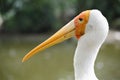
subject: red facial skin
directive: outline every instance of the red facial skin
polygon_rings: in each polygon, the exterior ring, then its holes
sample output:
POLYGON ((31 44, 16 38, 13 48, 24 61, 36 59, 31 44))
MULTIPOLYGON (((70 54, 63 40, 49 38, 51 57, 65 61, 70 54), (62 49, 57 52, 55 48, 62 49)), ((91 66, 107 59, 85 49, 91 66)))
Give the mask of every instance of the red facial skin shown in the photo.
POLYGON ((81 13, 77 16, 75 17, 74 22, 76 30, 75 31, 76 38, 79 39, 81 35, 82 36, 85 32, 85 28, 87 23, 88 23, 90 12, 90 10, 86 10, 88 11, 85 11, 81 13))

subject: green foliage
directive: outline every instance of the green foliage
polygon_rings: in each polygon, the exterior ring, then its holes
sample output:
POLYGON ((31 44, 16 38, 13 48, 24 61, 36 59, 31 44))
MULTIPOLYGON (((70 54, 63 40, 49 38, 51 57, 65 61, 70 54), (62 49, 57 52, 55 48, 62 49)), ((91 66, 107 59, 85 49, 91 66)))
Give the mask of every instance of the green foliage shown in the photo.
MULTIPOLYGON (((4 25, 3 23, 1 32, 14 33, 35 33, 44 32, 57 29, 65 24, 73 18, 74 15, 75 17, 75 13, 78 14, 83 11, 87 9, 98 9, 102 11, 102 12, 107 18, 109 22, 109 23, 113 23, 114 25, 117 23, 119 23, 118 21, 120 18, 120 0, 69 0, 71 1, 65 0, 1 0, 0 3, 0 15, 1 13, 4 19, 4 25), (113 22, 116 21, 118 22, 113 22)), ((120 28, 118 28, 120 25, 118 24, 116 25, 118 26, 113 28, 118 29, 120 29, 120 28)))
POLYGON ((44 0, 30 0, 21 4, 23 5, 19 7, 18 6, 18 5, 12 9, 15 11, 15 15, 9 19, 7 20, 6 21, 4 25, 3 30, 5 32, 11 32, 22 33, 31 32, 29 33, 38 32, 43 32, 49 30, 51 30, 53 25, 53 22, 55 18, 54 19, 52 4, 49 2, 44 1, 46 0, 42 1, 44 0), (47 28, 49 29, 46 29, 47 28))

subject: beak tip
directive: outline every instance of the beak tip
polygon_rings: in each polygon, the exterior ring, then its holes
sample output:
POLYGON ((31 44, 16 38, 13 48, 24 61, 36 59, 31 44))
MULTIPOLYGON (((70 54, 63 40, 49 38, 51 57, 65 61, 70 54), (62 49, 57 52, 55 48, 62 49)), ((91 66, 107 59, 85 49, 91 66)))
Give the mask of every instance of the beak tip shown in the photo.
POLYGON ((24 62, 28 60, 32 55, 33 54, 29 53, 23 57, 22 62, 24 62))
POLYGON ((26 61, 27 60, 26 56, 22 59, 22 63, 26 61))
POLYGON ((24 57, 22 60, 22 63, 25 62, 24 57))

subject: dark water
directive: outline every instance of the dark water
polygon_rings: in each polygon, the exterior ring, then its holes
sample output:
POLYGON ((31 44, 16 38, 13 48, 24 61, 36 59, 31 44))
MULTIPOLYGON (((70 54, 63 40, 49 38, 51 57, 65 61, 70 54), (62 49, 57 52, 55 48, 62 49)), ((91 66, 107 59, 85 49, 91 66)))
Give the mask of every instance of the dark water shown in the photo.
MULTIPOLYGON (((0 39, 0 80, 74 80, 73 65, 73 59, 74 51, 76 46, 76 42, 70 41, 64 42, 55 46, 52 47, 46 50, 41 53, 36 55, 29 60, 27 62, 23 63, 21 61, 24 55, 30 50, 38 44, 41 42, 37 41, 36 43, 36 41, 20 39, 11 39, 11 40, 4 38, 6 39, 0 39)), ((120 80, 120 43, 114 43, 110 44, 104 44, 101 49, 97 58, 95 67, 96 73, 99 79, 102 80, 120 80)))

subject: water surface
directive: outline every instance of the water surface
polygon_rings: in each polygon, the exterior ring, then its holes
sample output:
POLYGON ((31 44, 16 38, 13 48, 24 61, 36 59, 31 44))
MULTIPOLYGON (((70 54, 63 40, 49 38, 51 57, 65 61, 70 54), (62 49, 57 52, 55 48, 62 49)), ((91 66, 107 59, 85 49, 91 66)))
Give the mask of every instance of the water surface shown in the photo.
MULTIPOLYGON (((0 80, 74 80, 73 63, 73 58, 76 45, 76 41, 67 41, 52 47, 36 55, 29 60, 24 63, 21 62, 21 61, 23 57, 26 53, 37 45, 44 40, 39 41, 33 40, 25 40, 21 38, 18 37, 18 38, 9 39, 9 38, 0 39, 0 80)), ((104 44, 100 50, 99 54, 98 55, 95 66, 96 73, 99 79, 102 80, 120 80, 120 44, 119 42, 115 42, 115 43, 108 44, 104 44)))

